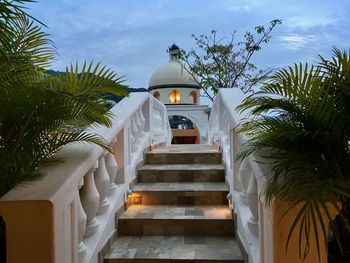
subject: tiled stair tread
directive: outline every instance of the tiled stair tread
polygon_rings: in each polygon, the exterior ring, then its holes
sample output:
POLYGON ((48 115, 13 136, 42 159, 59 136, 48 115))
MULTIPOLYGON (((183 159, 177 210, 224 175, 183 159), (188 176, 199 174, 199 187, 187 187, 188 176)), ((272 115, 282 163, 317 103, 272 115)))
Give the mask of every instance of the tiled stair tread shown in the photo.
POLYGON ((228 206, 201 206, 167 205, 133 205, 128 208, 119 218, 122 219, 183 219, 181 220, 188 219, 232 219, 232 214, 228 206))
POLYGON ((136 184, 133 188, 133 192, 144 192, 142 191, 149 192, 162 192, 175 191, 179 192, 186 191, 197 191, 199 192, 204 191, 208 192, 213 191, 227 191, 229 190, 227 185, 223 182, 194 182, 196 183, 190 182, 191 183, 185 182, 170 182, 172 183, 166 182, 168 183, 140 183, 136 184))
POLYGON ((112 263, 114 259, 142 259, 149 260, 153 259, 192 260, 212 260, 242 263, 244 262, 243 257, 237 242, 234 237, 224 236, 222 237, 210 236, 119 236, 112 245, 109 252, 105 257, 107 263, 112 263))
POLYGON ((170 145, 162 147, 157 147, 147 153, 218 153, 219 151, 218 149, 211 145, 194 145, 182 144, 184 145, 178 144, 180 145, 170 145))
POLYGON ((139 170, 177 170, 175 171, 182 170, 223 170, 225 169, 224 165, 220 164, 145 164, 140 167, 139 170))

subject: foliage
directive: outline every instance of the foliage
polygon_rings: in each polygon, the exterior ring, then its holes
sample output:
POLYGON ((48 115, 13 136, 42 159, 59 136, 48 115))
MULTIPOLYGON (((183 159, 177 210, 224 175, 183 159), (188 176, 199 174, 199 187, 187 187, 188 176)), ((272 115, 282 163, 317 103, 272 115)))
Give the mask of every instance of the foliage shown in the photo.
MULTIPOLYGON (((305 258, 309 250, 309 240, 314 239, 319 253, 320 243, 318 235, 311 236, 312 229, 316 234, 320 229, 326 242, 326 224, 323 220, 321 214, 325 213, 330 221, 329 210, 325 204, 331 202, 339 210, 336 200, 345 204, 344 200, 349 200, 350 196, 350 60, 348 52, 333 48, 333 56, 330 61, 319 55, 319 63, 315 66, 297 64, 277 72, 265 83, 261 90, 245 99, 238 109, 242 111, 249 110, 252 118, 243 123, 239 131, 245 134, 248 140, 239 156, 242 159, 253 153, 273 168, 267 176, 268 182, 263 192, 269 204, 274 198, 292 201, 290 208, 302 203, 301 207, 291 226, 287 246, 293 232, 299 233, 299 257, 305 258), (302 245, 302 240, 306 240, 305 246, 302 245)), ((338 219, 346 222, 345 217, 350 218, 343 206, 338 219)), ((349 230, 348 225, 344 223, 342 231, 349 230)), ((331 227, 336 228, 333 222, 331 227)))
MULTIPOLYGON (((110 93, 106 93, 106 98, 114 103, 118 103, 120 101, 124 98, 124 95, 118 95, 110 93)), ((127 87, 127 93, 138 92, 148 92, 148 89, 144 88, 135 88, 127 87)), ((46 73, 53 76, 64 76, 65 74, 65 72, 57 71, 53 70, 49 69, 51 70, 46 70, 45 73, 46 73)), ((81 74, 78 74, 79 78, 81 74)))
POLYGON ((36 20, 25 13, 22 4, 30 1, 0 1, 0 109, 0 165, 2 169, 0 177, 0 197, 21 181, 34 179, 38 174, 37 169, 40 164, 48 161, 51 156, 65 145, 74 142, 83 142, 94 143, 106 149, 111 150, 102 137, 88 132, 86 128, 98 125, 111 126, 111 114, 108 109, 108 102, 104 94, 127 95, 126 87, 122 85, 122 79, 110 69, 91 63, 85 63, 80 71, 77 65, 71 65, 64 74, 53 76, 46 73, 46 69, 56 55, 56 51, 48 35, 42 31, 36 20))
POLYGON ((202 88, 206 96, 212 101, 219 88, 239 88, 248 93, 258 82, 266 78, 269 73, 271 73, 272 69, 258 70, 256 66, 250 61, 255 52, 259 51, 264 43, 268 43, 271 37, 272 30, 279 24, 281 24, 281 20, 276 19, 271 21, 269 27, 259 26, 255 26, 256 36, 248 31, 244 36, 246 41, 235 43, 235 31, 229 40, 225 38, 218 38, 216 30, 212 30, 210 36, 204 35, 197 36, 192 35, 200 51, 198 52, 193 49, 189 51, 181 50, 181 57, 182 63, 190 69, 189 72, 202 88))

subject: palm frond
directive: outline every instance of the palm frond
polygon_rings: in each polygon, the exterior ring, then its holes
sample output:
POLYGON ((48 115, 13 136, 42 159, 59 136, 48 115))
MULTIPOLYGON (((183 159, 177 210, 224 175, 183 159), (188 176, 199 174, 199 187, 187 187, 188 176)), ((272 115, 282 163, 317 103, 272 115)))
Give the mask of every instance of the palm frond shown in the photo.
POLYGON ((54 45, 49 38, 25 11, 22 4, 31 0, 15 1, 0 1, 0 108, 5 110, 0 110, 0 166, 2 170, 0 177, 0 196, 22 181, 31 180, 40 176, 38 168, 43 162, 53 161, 52 156, 66 144, 77 142, 96 144, 109 151, 113 150, 100 135, 88 133, 88 128, 100 125, 111 126, 113 114, 109 110, 110 105, 106 95, 111 94, 127 96, 127 88, 123 83, 124 79, 110 69, 103 67, 98 63, 94 66, 92 62, 88 64, 84 63, 82 70, 80 71, 77 64, 69 68, 63 76, 50 76, 44 70, 51 62, 56 52, 54 45))
POLYGON ((129 94, 128 93, 127 86, 123 85, 124 80, 122 76, 118 76, 115 72, 108 68, 107 69, 104 65, 101 69, 101 64, 97 62, 96 66, 93 66, 93 61, 88 64, 84 62, 82 70, 80 71, 77 63, 74 68, 72 64, 69 69, 66 67, 66 74, 57 78, 51 77, 50 88, 80 99, 102 99, 100 94, 108 93, 121 96, 125 96, 129 94))
POLYGON ((244 133, 248 139, 241 152, 236 158, 243 159, 254 153, 272 168, 267 175, 267 184, 263 192, 268 204, 276 199, 289 200, 294 204, 305 203, 299 210, 291 226, 287 243, 288 247, 291 236, 299 224, 299 253, 301 258, 305 258, 310 248, 311 238, 315 241, 317 251, 321 252, 318 233, 322 233, 323 239, 327 241, 325 222, 321 215, 326 210, 325 202, 349 197, 350 189, 350 152, 349 148, 350 134, 350 59, 349 52, 341 51, 334 47, 332 60, 328 60, 320 56, 320 63, 316 66, 298 64, 276 72, 264 85, 261 91, 246 98, 237 109, 241 111, 249 110, 251 115, 249 119, 242 122, 238 132, 244 133), (310 238, 311 232, 314 236, 310 238))

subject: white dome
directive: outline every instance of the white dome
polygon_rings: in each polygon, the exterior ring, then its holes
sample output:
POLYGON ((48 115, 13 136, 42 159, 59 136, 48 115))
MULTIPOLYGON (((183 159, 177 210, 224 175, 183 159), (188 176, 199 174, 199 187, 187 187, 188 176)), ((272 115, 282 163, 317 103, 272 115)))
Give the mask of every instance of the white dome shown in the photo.
POLYGON ((175 59, 174 59, 169 61, 169 62, 165 64, 160 66, 152 75, 149 84, 149 89, 155 89, 158 87, 162 87, 170 85, 172 86, 176 85, 180 87, 188 87, 199 88, 198 84, 183 66, 175 59))

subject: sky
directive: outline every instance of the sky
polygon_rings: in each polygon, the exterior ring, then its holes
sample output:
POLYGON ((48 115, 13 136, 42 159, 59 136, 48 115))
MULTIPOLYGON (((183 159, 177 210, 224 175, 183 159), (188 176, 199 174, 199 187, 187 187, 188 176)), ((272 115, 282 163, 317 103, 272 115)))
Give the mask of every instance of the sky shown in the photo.
POLYGON ((350 49, 350 0, 295 0, 291 1, 273 0, 115 0, 40 0, 36 2, 26 6, 30 8, 29 13, 47 25, 45 31, 49 33, 58 50, 58 55, 51 68, 55 70, 64 70, 66 66, 77 62, 81 64, 85 61, 100 61, 125 78, 125 83, 134 88, 147 87, 150 77, 157 67, 167 62, 168 58, 166 51, 169 46, 174 43, 186 50, 197 48, 191 35, 209 34, 212 29, 216 30, 218 35, 228 37, 236 30, 236 41, 242 41, 246 31, 254 32, 254 26, 263 25, 267 26, 272 19, 281 19, 284 23, 273 30, 270 42, 254 55, 252 62, 262 69, 269 67, 281 68, 296 63, 302 62, 315 63, 318 54, 330 58, 332 45, 342 49, 350 49))

